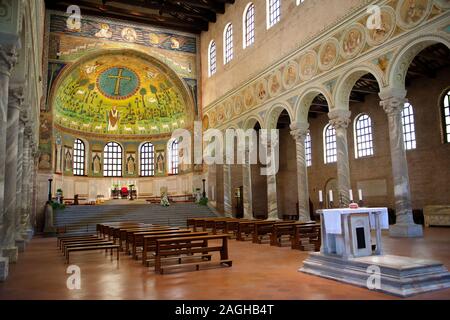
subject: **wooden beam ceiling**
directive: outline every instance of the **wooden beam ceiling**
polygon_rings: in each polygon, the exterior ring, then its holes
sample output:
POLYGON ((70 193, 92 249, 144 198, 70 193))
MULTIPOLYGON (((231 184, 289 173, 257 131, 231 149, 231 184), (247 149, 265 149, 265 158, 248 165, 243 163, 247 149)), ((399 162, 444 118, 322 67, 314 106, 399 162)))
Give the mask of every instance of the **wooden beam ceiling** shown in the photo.
POLYGON ((46 0, 46 8, 65 12, 68 6, 75 4, 79 6, 81 10, 81 14, 93 15, 131 21, 146 24, 199 34, 203 31, 207 31, 209 23, 215 23, 217 19, 216 15, 225 13, 226 4, 233 4, 234 0, 147 0, 82 0, 78 1, 62 0, 51 1, 46 0))

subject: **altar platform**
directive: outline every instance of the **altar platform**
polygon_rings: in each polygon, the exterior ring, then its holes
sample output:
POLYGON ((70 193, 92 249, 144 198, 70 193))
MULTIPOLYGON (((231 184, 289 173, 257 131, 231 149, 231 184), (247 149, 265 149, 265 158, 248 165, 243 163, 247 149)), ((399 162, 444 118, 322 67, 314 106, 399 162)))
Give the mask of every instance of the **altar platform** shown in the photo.
POLYGON ((413 258, 393 255, 374 255, 347 259, 343 259, 339 256, 325 255, 318 252, 314 252, 304 261, 304 265, 298 270, 303 272, 363 287, 370 289, 367 283, 374 284, 369 278, 374 275, 375 266, 379 268, 379 280, 380 288, 374 288, 374 290, 402 297, 406 297, 418 294, 441 289, 450 288, 450 274, 440 261, 413 258))

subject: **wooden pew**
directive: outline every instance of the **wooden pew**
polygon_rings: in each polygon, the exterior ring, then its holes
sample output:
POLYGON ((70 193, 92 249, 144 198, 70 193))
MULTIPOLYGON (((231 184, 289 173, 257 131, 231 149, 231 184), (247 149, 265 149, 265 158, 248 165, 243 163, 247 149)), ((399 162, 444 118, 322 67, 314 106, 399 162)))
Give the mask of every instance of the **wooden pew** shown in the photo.
MULTIPOLYGON (((127 240, 127 254, 131 254, 134 259, 137 259, 137 248, 142 246, 143 244, 143 236, 147 235, 158 234, 165 234, 173 232, 179 231, 179 227, 168 227, 168 228, 157 230, 156 229, 147 231, 133 232, 128 233, 127 240), (131 253, 130 250, 130 246, 131 248, 131 253)), ((182 234, 187 232, 191 230, 182 230, 182 234)))
POLYGON ((236 235, 236 240, 240 241, 244 241, 248 239, 247 238, 249 235, 253 239, 254 225, 256 225, 254 224, 265 220, 258 220, 254 219, 256 220, 242 220, 238 222, 238 227, 236 235))
POLYGON ((57 248, 60 248, 61 245, 61 241, 65 240, 76 239, 96 238, 98 238, 98 236, 94 234, 89 234, 87 235, 78 235, 66 236, 68 235, 62 236, 58 236, 57 239, 57 248))
POLYGON ((251 221, 253 220, 239 218, 235 218, 231 220, 226 220, 222 222, 225 224, 225 229, 223 233, 229 235, 233 238, 237 238, 239 223, 243 221, 251 221))
POLYGON ((67 250, 71 248, 78 247, 87 247, 100 246, 110 244, 114 244, 113 241, 112 241, 104 239, 103 240, 91 241, 80 242, 76 242, 64 243, 62 247, 62 251, 65 257, 67 254, 67 250))
POLYGON ((195 266, 198 271, 200 265, 209 265, 215 262, 209 261, 201 261, 186 263, 181 260, 181 264, 174 265, 162 266, 161 261, 163 257, 176 256, 180 257, 183 255, 192 255, 199 253, 202 255, 207 255, 211 252, 217 251, 220 252, 220 257, 219 264, 225 264, 231 267, 233 261, 228 259, 228 235, 207 235, 205 236, 197 236, 177 238, 161 239, 156 240, 156 247, 154 255, 155 257, 155 271, 163 274, 165 270, 173 269, 182 266, 195 266), (208 240, 218 240, 222 240, 222 244, 219 246, 208 246, 208 240))
POLYGON ((117 253, 117 260, 119 260, 119 245, 113 244, 101 244, 103 245, 89 246, 80 246, 68 248, 66 250, 66 262, 68 265, 70 258, 70 253, 75 252, 86 251, 101 250, 105 249, 106 250, 110 249, 111 251, 111 260, 113 256, 113 250, 116 249, 117 253))
POLYGON ((208 235, 208 232, 190 232, 192 230, 188 230, 189 232, 181 233, 183 232, 152 235, 147 235, 143 236, 142 257, 142 263, 148 266, 149 262, 154 260, 154 255, 150 260, 148 253, 152 251, 155 251, 156 247, 156 240, 160 239, 173 238, 190 237, 195 236, 208 235))
POLYGON ((254 244, 255 243, 261 244, 262 242, 263 237, 269 234, 271 235, 273 232, 273 227, 276 225, 281 225, 287 223, 289 223, 289 221, 269 220, 265 220, 263 221, 255 222, 254 227, 252 240, 254 244))
POLYGON ((217 220, 213 221, 212 233, 215 235, 216 234, 220 231, 222 233, 226 233, 226 222, 229 221, 237 221, 240 219, 234 218, 223 218, 225 219, 217 220))
POLYGON ((304 251, 319 251, 321 243, 321 231, 320 224, 308 225, 300 225, 296 224, 295 227, 294 235, 292 239, 291 245, 292 249, 296 249, 304 251))
POLYGON ((114 227, 124 225, 134 225, 143 224, 138 222, 132 221, 122 221, 120 222, 116 222, 102 223, 98 223, 96 226, 97 233, 102 236, 104 236, 108 235, 110 226, 111 227, 114 227))
POLYGON ((273 226, 271 235, 270 236, 270 245, 273 246, 282 246, 282 240, 283 236, 288 236, 289 238, 289 242, 291 243, 295 233, 295 226, 300 225, 300 226, 309 225, 315 225, 315 222, 302 223, 297 221, 292 221, 290 222, 280 223, 273 226))
POLYGON ((151 226, 147 226, 143 227, 141 226, 137 227, 125 228, 121 229, 118 231, 119 235, 118 240, 119 240, 120 250, 122 251, 124 242, 126 243, 128 236, 129 232, 142 232, 156 230, 165 230, 170 228, 172 227, 162 226, 153 225, 151 226))

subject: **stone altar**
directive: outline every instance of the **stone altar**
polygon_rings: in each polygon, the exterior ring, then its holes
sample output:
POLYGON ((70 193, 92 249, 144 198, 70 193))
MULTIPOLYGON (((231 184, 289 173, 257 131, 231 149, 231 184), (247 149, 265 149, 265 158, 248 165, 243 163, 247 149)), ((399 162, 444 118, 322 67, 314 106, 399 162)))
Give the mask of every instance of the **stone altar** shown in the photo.
POLYGON ((322 243, 320 252, 312 252, 298 271, 331 279, 403 297, 440 289, 450 288, 450 274, 440 261, 391 255, 384 255, 381 238, 381 229, 387 229, 387 208, 362 208, 354 209, 344 208, 336 209, 318 210, 321 220, 322 243), (369 282, 375 278, 379 280, 377 286, 372 287, 369 282), (371 229, 375 229, 375 246, 372 245, 372 238, 371 229))

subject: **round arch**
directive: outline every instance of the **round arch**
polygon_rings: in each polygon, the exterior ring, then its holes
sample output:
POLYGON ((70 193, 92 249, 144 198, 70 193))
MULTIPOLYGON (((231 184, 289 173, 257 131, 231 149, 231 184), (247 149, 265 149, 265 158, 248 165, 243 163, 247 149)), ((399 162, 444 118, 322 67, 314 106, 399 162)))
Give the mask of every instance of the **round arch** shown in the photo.
POLYGON ((325 88, 321 86, 314 87, 308 88, 303 92, 299 95, 299 99, 295 107, 295 122, 304 123, 308 123, 308 116, 309 110, 314 99, 321 93, 325 98, 329 107, 333 106, 332 102, 332 98, 329 92, 325 88))
POLYGON ((256 115, 252 115, 244 121, 244 124, 243 129, 245 130, 249 129, 253 129, 257 122, 258 123, 259 123, 262 128, 264 124, 264 123, 263 119, 256 115))
POLYGON ((414 38, 410 41, 397 53, 392 62, 391 66, 388 71, 388 75, 389 83, 390 87, 405 90, 405 83, 407 72, 411 63, 418 53, 430 46, 439 43, 446 45, 450 50, 450 42, 446 36, 439 34, 427 34, 425 35, 421 35, 414 38))
POLYGON ((295 120, 292 110, 286 105, 282 103, 277 103, 271 107, 267 113, 267 115, 264 128, 271 129, 275 129, 280 115, 285 110, 288 114, 291 122, 292 124, 295 120))
POLYGON ((356 82, 364 75, 369 73, 374 76, 377 81, 380 90, 385 87, 385 83, 382 72, 379 68, 372 64, 366 63, 352 68, 339 78, 333 96, 335 105, 330 107, 330 112, 333 107, 336 109, 347 110, 349 109, 349 100, 350 94, 356 82))

